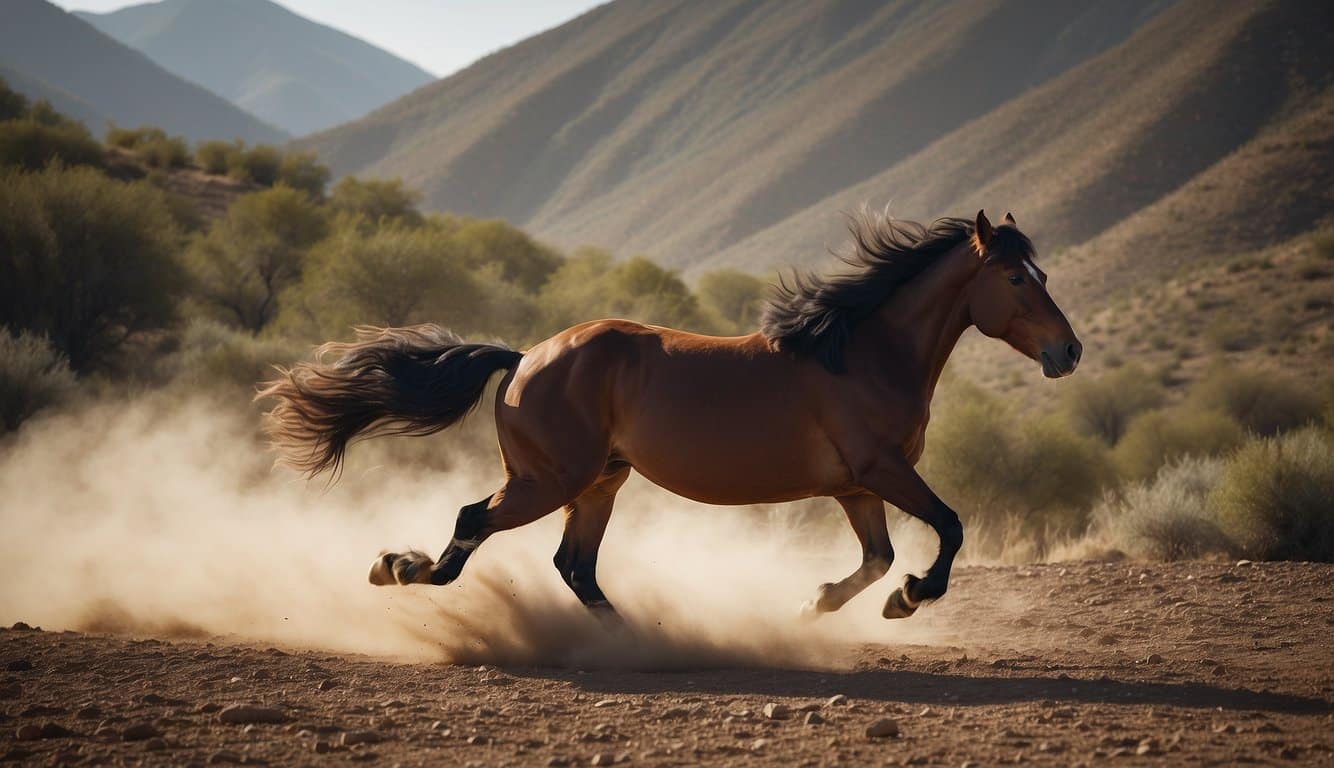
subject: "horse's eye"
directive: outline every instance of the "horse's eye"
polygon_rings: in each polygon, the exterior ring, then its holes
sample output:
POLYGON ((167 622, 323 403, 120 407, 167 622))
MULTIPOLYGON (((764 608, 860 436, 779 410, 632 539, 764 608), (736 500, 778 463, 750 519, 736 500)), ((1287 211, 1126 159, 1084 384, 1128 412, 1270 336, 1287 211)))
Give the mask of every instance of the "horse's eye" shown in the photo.
POLYGON ((1024 283, 1024 277, 1020 274, 1011 274, 1008 278, 1010 283, 1013 285, 1020 285, 1024 283))

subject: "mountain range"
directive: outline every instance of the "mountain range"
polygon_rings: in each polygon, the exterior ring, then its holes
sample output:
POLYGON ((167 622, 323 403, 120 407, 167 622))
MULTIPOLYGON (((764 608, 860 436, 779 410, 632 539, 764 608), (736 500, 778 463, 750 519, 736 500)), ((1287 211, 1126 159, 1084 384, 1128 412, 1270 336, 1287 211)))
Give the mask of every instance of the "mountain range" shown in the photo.
POLYGON ((126 7, 109 13, 78 12, 74 14, 116 40, 139 51, 164 68, 226 98, 247 111, 293 135, 303 135, 361 117, 367 113, 435 79, 421 68, 359 39, 296 14, 269 0, 165 0, 126 7))
POLYGON ((1231 3, 1208 0, 956 0, 900 1, 618 0, 476 63, 357 120, 302 140, 339 174, 400 177, 421 190, 430 208, 506 218, 559 245, 597 244, 621 254, 642 253, 689 272, 722 264, 762 272, 784 264, 817 265, 841 238, 840 212, 870 204, 913 219, 1011 209, 1047 253, 1070 254, 1082 291, 1112 291, 1127 263, 1155 275, 1228 248, 1238 251, 1295 235, 1331 219, 1334 148, 1331 112, 1334 5, 1291 0, 1231 3), (1116 245, 1116 257, 1079 258, 1116 245))

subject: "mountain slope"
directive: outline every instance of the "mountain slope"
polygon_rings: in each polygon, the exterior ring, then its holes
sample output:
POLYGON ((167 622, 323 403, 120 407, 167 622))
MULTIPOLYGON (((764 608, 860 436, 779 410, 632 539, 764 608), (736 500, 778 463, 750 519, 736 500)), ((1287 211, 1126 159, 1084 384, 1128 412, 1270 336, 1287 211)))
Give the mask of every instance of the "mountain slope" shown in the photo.
POLYGON ((1162 4, 1146 0, 1112 7, 1094 2, 868 2, 857 0, 776 3, 730 0, 717 3, 613 3, 493 56, 355 122, 305 141, 339 172, 401 176, 424 191, 430 207, 508 217, 561 244, 588 242, 610 245, 619 252, 642 251, 678 265, 718 250, 907 158, 936 138, 1123 40, 1162 4))
POLYGON ((429 73, 366 42, 297 15, 268 0, 167 0, 132 6, 106 14, 82 12, 76 14, 119 41, 142 52, 167 69, 220 94, 250 112, 298 136, 357 118, 435 79, 429 73))
MULTIPOLYGON (((82 114, 101 115, 123 126, 156 125, 173 134, 182 134, 192 139, 238 137, 252 141, 280 141, 284 134, 202 87, 179 79, 145 57, 97 31, 91 25, 43 0, 4 0, 5 20, 0 26, 0 65, 22 76, 15 78, 14 87, 22 92, 25 84, 42 84, 46 92, 30 94, 40 99, 55 90, 87 105, 82 114)), ((106 127, 95 123, 88 127, 98 133, 106 127)))

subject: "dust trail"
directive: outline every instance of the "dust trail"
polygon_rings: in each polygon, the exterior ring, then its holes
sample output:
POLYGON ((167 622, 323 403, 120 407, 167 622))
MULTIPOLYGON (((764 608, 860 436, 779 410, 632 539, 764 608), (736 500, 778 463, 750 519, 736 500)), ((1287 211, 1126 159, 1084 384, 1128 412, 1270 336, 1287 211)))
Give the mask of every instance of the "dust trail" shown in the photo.
POLYGON ((795 524, 793 517, 690 504, 636 479, 622 492, 602 550, 598 577, 631 626, 610 633, 582 610, 549 563, 560 536, 558 515, 492 538, 477 552, 459 582, 449 587, 374 588, 365 581, 366 568, 380 549, 414 546, 437 552, 449 538, 457 508, 494 490, 500 477, 494 459, 463 461, 450 473, 383 466, 359 473, 331 489, 268 470, 269 456, 256 446, 253 412, 228 413, 213 403, 153 396, 132 402, 110 402, 29 423, 0 450, 0 622, 21 620, 56 628, 206 636, 445 661, 663 668, 728 665, 845 666, 855 645, 865 642, 929 642, 931 621, 890 624, 879 618, 879 606, 907 568, 919 569, 932 553, 934 539, 910 528, 895 535, 900 558, 891 575, 838 613, 808 624, 797 619, 797 608, 820 583, 846 576, 860 559, 855 540, 832 503, 825 524, 795 524))

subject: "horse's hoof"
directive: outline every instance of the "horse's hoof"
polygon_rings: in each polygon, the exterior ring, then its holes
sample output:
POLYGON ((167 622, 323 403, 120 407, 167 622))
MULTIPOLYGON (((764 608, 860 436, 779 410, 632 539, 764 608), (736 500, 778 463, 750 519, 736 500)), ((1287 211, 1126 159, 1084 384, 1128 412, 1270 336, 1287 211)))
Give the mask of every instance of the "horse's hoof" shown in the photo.
POLYGON ((411 551, 404 553, 383 553, 372 565, 367 579, 370 583, 377 586, 403 585, 430 582, 432 559, 423 552, 411 551))
POLYGON ((914 604, 910 604, 902 588, 898 588, 890 595, 885 604, 882 614, 885 619, 897 619, 906 618, 914 614, 918 606, 914 604))
POLYGON ((812 599, 805 602, 800 606, 798 614, 799 618, 806 622, 813 622, 819 618, 824 612, 819 609, 817 599, 812 599))
POLYGON ((398 584, 393 574, 392 566, 398 556, 393 553, 383 553, 373 562, 368 575, 368 580, 370 584, 378 586, 388 586, 398 584))

